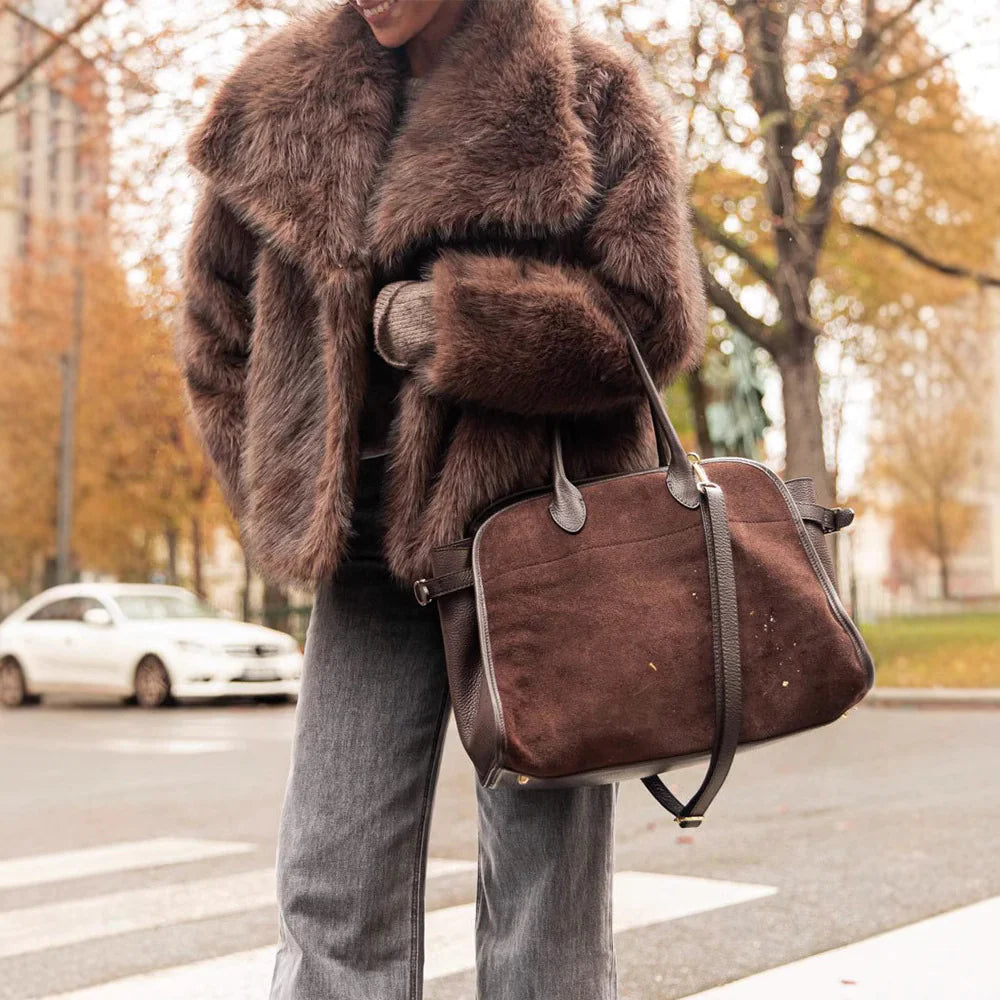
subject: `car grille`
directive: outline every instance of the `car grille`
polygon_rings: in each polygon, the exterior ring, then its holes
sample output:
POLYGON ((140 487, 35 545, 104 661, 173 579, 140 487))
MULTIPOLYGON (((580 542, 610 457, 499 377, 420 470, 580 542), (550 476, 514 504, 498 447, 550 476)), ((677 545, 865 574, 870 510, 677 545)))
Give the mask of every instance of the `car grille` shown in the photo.
POLYGON ((225 652, 232 656, 249 657, 264 657, 277 655, 281 653, 281 647, 275 644, 234 644, 225 646, 225 652))

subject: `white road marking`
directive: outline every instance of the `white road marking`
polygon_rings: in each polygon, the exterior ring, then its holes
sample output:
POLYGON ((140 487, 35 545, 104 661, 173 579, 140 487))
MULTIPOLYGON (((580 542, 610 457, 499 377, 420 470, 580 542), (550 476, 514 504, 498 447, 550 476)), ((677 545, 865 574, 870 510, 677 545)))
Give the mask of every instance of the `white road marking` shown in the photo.
POLYGON ((275 898, 274 871, 270 868, 237 874, 109 894, 95 897, 23 908, 0 914, 0 957, 26 954, 109 936, 232 914, 273 905, 275 898))
POLYGON ((272 946, 206 960, 170 969, 126 978, 89 988, 47 997, 42 1000, 182 1000, 267 1000, 275 958, 276 948, 272 946))
POLYGON ((686 1000, 767 1000, 804 997, 814 1000, 917 1000, 996 1000, 998 989, 996 946, 997 930, 1000 925, 1000 897, 995 897, 782 966, 686 998, 686 1000))
POLYGON ((224 856, 246 853, 255 849, 253 844, 178 838, 160 838, 141 841, 126 842, 85 849, 0 860, 0 890, 173 864, 177 864, 224 856))
POLYGON ((247 747, 247 741, 227 739, 206 739, 146 738, 123 738, 88 741, 47 739, 43 740, 15 739, 9 744, 47 751, 56 749, 77 752, 113 753, 127 755, 196 755, 212 753, 232 752, 247 747))
POLYGON ((476 872, 477 868, 476 862, 460 860, 430 858, 427 864, 427 878, 436 878, 461 873, 476 872))
MULTIPOLYGON (((45 1000, 176 1000, 180 997, 196 997, 200 1000, 266 1000, 276 948, 267 947, 129 978, 52 997, 45 1000)), ((616 874, 614 902, 614 931, 618 933, 773 894, 775 887, 669 875, 623 872, 616 874)), ((431 980, 474 968, 474 903, 428 912, 426 920, 426 953, 425 978, 431 980)))
MULTIPOLYGON (((775 887, 683 876, 626 871, 616 873, 614 882, 613 913, 614 932, 619 933, 773 894, 777 891, 775 887)), ((474 930, 475 904, 467 904, 428 913, 426 921, 425 978, 434 979, 475 968, 474 930)))
MULTIPOLYGON (((275 905, 275 873, 269 868, 236 874, 120 892, 83 899, 16 909, 0 915, 0 957, 32 953, 109 936, 233 914, 275 905)), ((476 869, 474 863, 447 859, 429 859, 427 877, 435 878, 476 869)))
POLYGON ((243 748, 245 744, 235 740, 179 739, 163 739, 135 738, 103 740, 96 743, 94 749, 114 753, 132 755, 198 755, 212 753, 230 752, 243 748))

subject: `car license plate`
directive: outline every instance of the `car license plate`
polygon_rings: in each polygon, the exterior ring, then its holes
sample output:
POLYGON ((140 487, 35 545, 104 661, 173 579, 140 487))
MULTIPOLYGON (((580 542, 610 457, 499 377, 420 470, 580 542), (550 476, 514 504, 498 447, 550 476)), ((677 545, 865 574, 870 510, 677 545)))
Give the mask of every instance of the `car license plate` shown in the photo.
POLYGON ((239 679, 246 681, 253 681, 257 682, 270 681, 275 681, 279 679, 279 675, 273 668, 254 665, 248 665, 244 669, 239 679))

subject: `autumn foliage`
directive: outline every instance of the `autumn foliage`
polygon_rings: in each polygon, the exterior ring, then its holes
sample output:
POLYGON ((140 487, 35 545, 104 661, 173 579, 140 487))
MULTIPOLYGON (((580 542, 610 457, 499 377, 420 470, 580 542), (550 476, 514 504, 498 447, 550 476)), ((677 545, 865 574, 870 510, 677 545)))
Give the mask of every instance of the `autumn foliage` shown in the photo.
POLYGON ((172 577, 170 536, 183 537, 195 521, 217 523, 225 517, 201 455, 186 424, 169 334, 174 292, 162 285, 162 275, 127 274, 108 246, 92 241, 79 253, 56 234, 37 253, 19 265, 11 276, 12 324, 0 342, 0 463, 5 472, 0 498, 0 566, 13 584, 26 591, 42 585, 55 548, 57 479, 63 382, 76 319, 74 303, 78 279, 82 285, 79 380, 75 412, 73 554, 77 567, 126 579, 145 579, 157 569, 172 577))

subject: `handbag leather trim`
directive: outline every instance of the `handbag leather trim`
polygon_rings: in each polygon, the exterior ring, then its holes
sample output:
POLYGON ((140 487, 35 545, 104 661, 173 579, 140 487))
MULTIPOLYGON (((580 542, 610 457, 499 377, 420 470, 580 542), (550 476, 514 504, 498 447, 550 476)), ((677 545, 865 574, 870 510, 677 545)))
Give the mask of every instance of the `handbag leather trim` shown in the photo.
POLYGON ((484 781, 488 787, 492 776, 497 769, 506 751, 506 728, 499 689, 496 681, 484 589, 479 562, 479 550, 482 534, 481 528, 475 535, 472 548, 472 572, 480 645, 483 661, 483 668, 487 682, 496 730, 496 739, 493 760, 484 781))
MULTIPOLYGON (((548 789, 570 787, 583 784, 595 785, 654 776, 682 767, 703 762, 710 757, 711 751, 707 750, 650 761, 646 761, 625 765, 618 765, 553 777, 536 777, 529 774, 530 782, 517 781, 524 774, 507 768, 496 768, 489 788, 512 786, 528 789, 548 789)), ((817 729, 825 728, 830 723, 822 722, 790 732, 779 734, 761 739, 742 741, 738 744, 737 754, 762 747, 817 729)))

